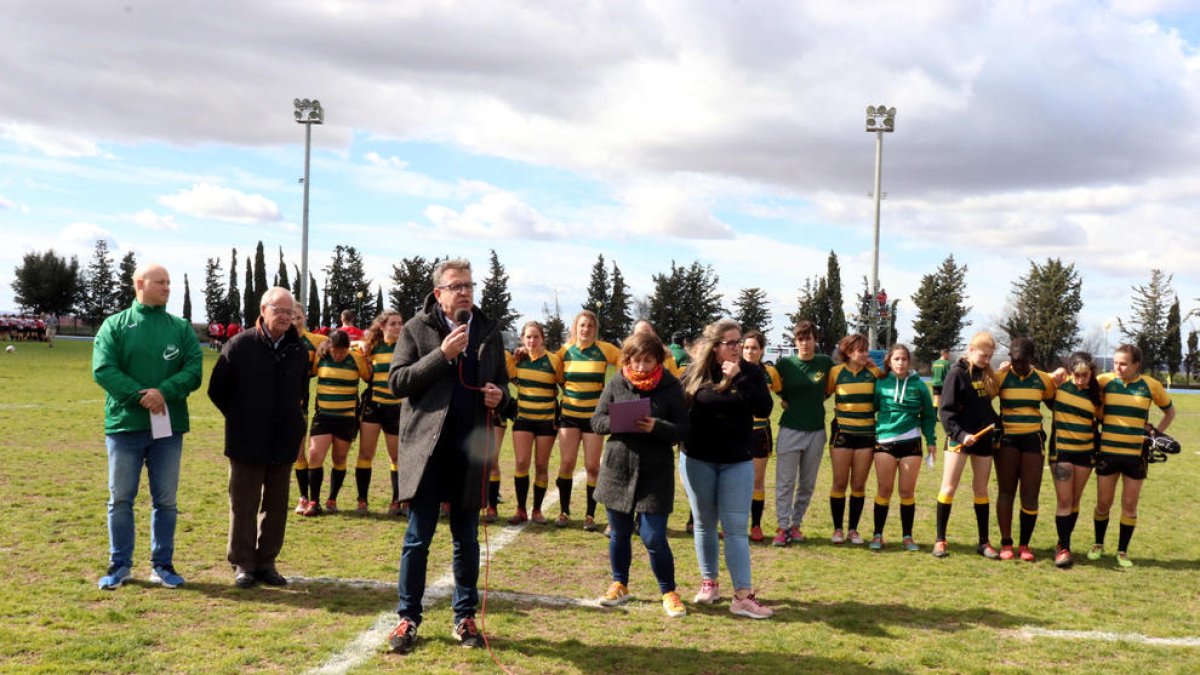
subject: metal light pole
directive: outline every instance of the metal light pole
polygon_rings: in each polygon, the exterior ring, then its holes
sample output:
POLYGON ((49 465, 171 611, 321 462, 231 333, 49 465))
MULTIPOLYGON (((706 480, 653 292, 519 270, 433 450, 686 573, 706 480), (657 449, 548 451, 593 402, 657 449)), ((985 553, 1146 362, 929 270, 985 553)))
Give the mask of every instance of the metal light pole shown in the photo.
POLYGON ((294 102, 295 109, 294 116, 296 122, 305 125, 305 155, 303 187, 302 243, 301 262, 300 307, 307 307, 307 295, 309 286, 308 265, 308 234, 310 158, 311 138, 311 129, 313 124, 322 124, 324 119, 324 111, 318 100, 300 99, 296 98, 294 102))
POLYGON ((871 316, 868 322, 868 344, 874 347, 878 330, 879 308, 874 298, 879 292, 878 278, 879 258, 882 150, 884 132, 894 132, 895 107, 889 108, 881 104, 880 106, 867 106, 866 131, 876 133, 876 149, 874 183, 874 232, 873 263, 871 279, 871 288, 872 302, 868 304, 871 316))
MULTIPOLYGON (((1112 319, 1104 321, 1103 328, 1105 332, 1104 353, 1103 358, 1107 359, 1110 357, 1109 346, 1109 332, 1112 326, 1112 319)), ((1107 371, 1111 369, 1111 365, 1103 370, 1107 371)))

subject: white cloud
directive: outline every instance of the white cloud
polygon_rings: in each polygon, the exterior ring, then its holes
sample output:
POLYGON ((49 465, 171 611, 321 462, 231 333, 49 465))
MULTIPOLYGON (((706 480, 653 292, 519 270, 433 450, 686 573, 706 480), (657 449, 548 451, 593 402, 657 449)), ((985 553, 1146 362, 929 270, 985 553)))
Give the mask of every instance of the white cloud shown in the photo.
POLYGON ((11 141, 21 146, 33 148, 47 156, 57 158, 88 157, 102 156, 111 157, 102 152, 97 144, 91 139, 59 129, 41 127, 30 124, 12 123, 0 124, 0 137, 11 141))
POLYGON ((265 223, 281 220, 280 210, 275 202, 261 195, 250 195, 234 189, 208 183, 200 183, 171 195, 167 195, 159 198, 159 203, 186 214, 201 218, 209 218, 246 223, 265 223))
POLYGON ((459 212, 438 204, 425 207, 424 214, 435 227, 445 235, 475 238, 516 239, 552 239, 562 237, 565 233, 565 227, 551 220, 512 193, 497 190, 484 195, 478 202, 468 205, 459 212))
POLYGON ((158 214, 149 209, 145 209, 129 216, 130 220, 139 225, 145 228, 153 230, 177 230, 179 225, 174 216, 158 214))
POLYGON ((60 240, 67 243, 90 243, 102 238, 111 238, 111 231, 96 224, 87 222, 74 222, 65 227, 61 232, 59 236, 60 240))

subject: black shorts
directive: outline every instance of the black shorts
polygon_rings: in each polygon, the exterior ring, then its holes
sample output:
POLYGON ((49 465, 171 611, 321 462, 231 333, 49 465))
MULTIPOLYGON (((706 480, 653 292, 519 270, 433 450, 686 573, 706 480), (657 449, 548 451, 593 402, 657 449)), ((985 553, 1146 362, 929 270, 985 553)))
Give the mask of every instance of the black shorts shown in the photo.
POLYGON ((897 459, 901 459, 907 457, 922 457, 922 438, 915 438, 884 443, 880 443, 874 451, 890 454, 897 459))
POLYGON ((1098 476, 1110 476, 1118 473, 1135 480, 1144 480, 1147 476, 1147 463, 1141 455, 1124 455, 1101 452, 1096 455, 1095 471, 1098 476))
POLYGON ((560 417, 559 428, 564 429, 579 429, 586 433, 594 433, 591 426, 591 417, 583 418, 575 417, 564 414, 560 417))
POLYGON ((765 428, 752 430, 751 457, 755 459, 765 459, 770 456, 773 443, 771 428, 765 428))
POLYGON ((991 457, 995 454, 998 444, 998 436, 994 431, 971 446, 965 446, 960 444, 956 441, 948 441, 945 451, 954 453, 965 454, 970 456, 991 457))
POLYGON ((837 432, 833 437, 831 448, 838 448, 855 450, 860 449, 873 449, 876 445, 876 438, 874 434, 853 434, 841 432, 837 432))
POLYGON ((1065 463, 1088 468, 1092 468, 1095 464, 1095 453, 1091 451, 1083 451, 1079 452, 1069 451, 1058 451, 1054 463, 1065 463))
POLYGON ((1022 453, 1034 453, 1043 454, 1044 448, 1045 433, 1040 431, 1036 433, 1016 435, 1014 436, 1006 435, 1002 436, 1001 443, 1001 447, 1010 447, 1015 448, 1022 453))
POLYGON ((519 432, 526 432, 531 433, 535 436, 555 436, 557 432, 557 428, 552 420, 529 420, 518 417, 514 422, 513 427, 514 433, 519 432))
POLYGON ((331 416, 318 414, 314 417, 310 430, 310 436, 331 435, 340 440, 350 442, 354 440, 358 430, 358 421, 353 417, 331 416))
POLYGON ((372 398, 363 402, 361 422, 381 425, 384 432, 391 435, 398 435, 399 429, 399 420, 402 404, 378 404, 372 398))
POLYGON ((933 394, 940 396, 943 390, 943 385, 933 385, 932 388, 933 394))

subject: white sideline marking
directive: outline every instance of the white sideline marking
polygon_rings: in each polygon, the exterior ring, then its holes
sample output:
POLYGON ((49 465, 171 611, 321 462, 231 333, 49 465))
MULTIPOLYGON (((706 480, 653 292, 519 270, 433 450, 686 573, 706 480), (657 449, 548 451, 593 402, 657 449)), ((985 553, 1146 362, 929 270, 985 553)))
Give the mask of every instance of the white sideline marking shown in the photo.
POLYGON ((1023 637, 1047 637, 1082 640, 1093 640, 1111 642, 1129 642, 1160 646, 1176 646, 1191 647, 1200 646, 1200 638, 1191 637, 1187 638, 1163 638, 1151 637, 1136 633, 1118 633, 1099 631, 1086 631, 1052 630, 1033 627, 1022 627, 1018 633, 1023 637))
MULTIPOLYGON (((342 675, 360 666, 380 650, 389 633, 398 619, 394 609, 379 614, 369 628, 358 635, 339 651, 328 658, 323 664, 306 672, 323 675, 342 675)), ((481 574, 487 561, 484 557, 490 549, 492 557, 532 523, 528 521, 516 526, 504 525, 495 536, 489 536, 486 549, 481 540, 481 574)), ((453 591, 454 583, 452 567, 448 567, 440 577, 426 587, 425 602, 450 597, 453 591)), ((363 580, 346 582, 325 577, 308 581, 319 583, 347 583, 372 587, 381 582, 363 580)), ((543 503, 552 503, 557 500, 558 492, 556 487, 547 491, 543 503)), ((586 472, 581 468, 572 478, 576 481, 586 477, 586 472)), ((488 598, 501 597, 508 594, 488 592, 488 598)), ((396 584, 386 584, 387 588, 394 588, 396 584)), ((300 582, 304 578, 295 578, 300 582)))
MULTIPOLYGON (((579 599, 562 596, 506 591, 488 591, 489 600, 498 600, 519 603, 528 603, 540 605, 560 607, 601 607, 597 599, 579 599)), ((396 589, 396 583, 365 579, 344 579, 332 577, 309 578, 305 577, 288 577, 289 584, 302 585, 327 585, 390 591, 396 589)), ((426 593, 426 600, 437 601, 449 598, 453 589, 452 582, 429 588, 426 593)))

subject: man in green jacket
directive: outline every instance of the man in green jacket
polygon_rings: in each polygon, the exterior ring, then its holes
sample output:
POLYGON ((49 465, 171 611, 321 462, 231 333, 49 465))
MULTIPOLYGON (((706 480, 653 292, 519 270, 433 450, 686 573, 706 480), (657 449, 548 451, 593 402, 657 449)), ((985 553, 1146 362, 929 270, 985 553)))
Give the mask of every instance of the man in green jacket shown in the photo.
POLYGON ((140 266, 133 274, 136 299, 131 307, 106 318, 96 335, 93 351, 93 379, 106 391, 105 428, 109 473, 108 527, 110 538, 110 566, 99 582, 100 589, 114 590, 131 577, 135 539, 133 508, 143 465, 147 470, 151 499, 151 581, 172 589, 185 582, 173 568, 174 538, 177 515, 176 498, 182 449, 182 435, 190 429, 186 397, 200 386, 202 375, 202 350, 190 324, 165 312, 170 292, 170 276, 163 266, 151 263, 140 266))

